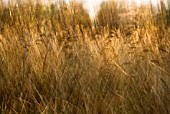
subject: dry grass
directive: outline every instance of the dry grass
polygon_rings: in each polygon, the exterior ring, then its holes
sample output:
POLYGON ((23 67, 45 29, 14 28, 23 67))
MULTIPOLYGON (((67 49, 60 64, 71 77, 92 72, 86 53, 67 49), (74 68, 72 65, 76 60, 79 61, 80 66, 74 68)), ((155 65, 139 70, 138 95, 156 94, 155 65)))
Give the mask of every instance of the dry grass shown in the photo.
POLYGON ((10 113, 23 114, 27 113, 58 114, 141 114, 170 114, 170 29, 166 28, 160 28, 155 25, 136 28, 130 31, 131 35, 127 35, 122 29, 110 29, 108 26, 91 29, 92 26, 86 18, 82 16, 82 20, 77 20, 75 13, 71 14, 64 5, 62 6, 63 10, 53 10, 54 6, 48 7, 37 5, 26 5, 24 6, 14 7, 12 6, 1 10, 0 13, 1 28, 0 41, 0 112, 3 114, 10 113), (67 20, 66 17, 71 15, 73 20, 67 20), (69 12, 67 15, 64 11, 69 12))

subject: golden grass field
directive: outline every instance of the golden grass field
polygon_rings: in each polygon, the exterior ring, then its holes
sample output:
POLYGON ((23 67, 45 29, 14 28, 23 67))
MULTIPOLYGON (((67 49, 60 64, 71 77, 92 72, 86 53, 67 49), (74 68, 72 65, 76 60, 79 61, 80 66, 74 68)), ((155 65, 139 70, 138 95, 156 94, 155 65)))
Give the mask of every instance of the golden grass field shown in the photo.
POLYGON ((125 13, 121 18, 118 14, 126 10, 116 10, 114 5, 106 10, 104 5, 95 22, 91 22, 89 17, 80 4, 73 3, 70 7, 60 2, 60 7, 53 5, 45 6, 40 4, 34 5, 30 3, 16 6, 12 5, 6 7, 2 5, 0 11, 0 113, 3 114, 170 114, 170 29, 165 21, 168 16, 168 11, 164 11, 162 6, 162 11, 158 16, 153 12, 143 6, 136 15, 131 20, 127 18, 125 13), (112 12, 106 13, 108 9, 112 12))

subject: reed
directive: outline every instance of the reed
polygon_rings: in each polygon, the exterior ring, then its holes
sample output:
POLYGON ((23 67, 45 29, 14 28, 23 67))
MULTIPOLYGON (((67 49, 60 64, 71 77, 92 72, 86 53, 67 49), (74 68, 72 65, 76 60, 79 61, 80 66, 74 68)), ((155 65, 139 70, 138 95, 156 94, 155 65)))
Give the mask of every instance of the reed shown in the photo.
POLYGON ((157 18, 165 19, 165 16, 161 17, 153 12, 148 13, 149 9, 142 7, 138 11, 129 24, 125 23, 128 17, 118 17, 123 13, 118 10, 112 10, 117 8, 114 5, 110 7, 111 12, 103 13, 106 9, 102 8, 94 24, 91 22, 87 12, 83 8, 80 4, 72 2, 69 6, 62 1, 58 4, 44 5, 39 3, 35 4, 30 2, 23 4, 4 6, 0 8, 0 112, 3 114, 9 113, 26 114, 24 113, 60 114, 64 113, 69 114, 120 114, 170 114, 170 59, 170 27, 161 21, 160 24, 156 22, 157 18), (117 17, 114 19, 120 19, 115 22, 111 22, 115 13, 117 17), (103 19, 109 20, 109 23, 104 21, 103 19))

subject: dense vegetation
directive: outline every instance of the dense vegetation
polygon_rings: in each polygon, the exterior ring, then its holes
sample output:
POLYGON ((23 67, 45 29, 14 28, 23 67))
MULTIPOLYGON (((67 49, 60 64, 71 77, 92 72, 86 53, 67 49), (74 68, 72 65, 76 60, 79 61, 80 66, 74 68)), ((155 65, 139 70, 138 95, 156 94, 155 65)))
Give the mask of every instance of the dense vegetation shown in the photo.
POLYGON ((15 5, 10 3, 8 7, 1 5, 0 12, 0 113, 4 114, 8 113, 33 114, 39 113, 46 114, 119 114, 170 114, 170 32, 169 23, 170 11, 164 7, 162 2, 161 9, 157 12, 151 7, 142 6, 138 8, 136 7, 133 13, 134 15, 128 14, 128 9, 124 8, 125 4, 121 4, 118 8, 115 2, 107 3, 103 3, 96 19, 92 22, 88 14, 79 3, 73 2, 68 5, 61 1, 57 4, 51 4, 47 5, 28 3, 15 5))

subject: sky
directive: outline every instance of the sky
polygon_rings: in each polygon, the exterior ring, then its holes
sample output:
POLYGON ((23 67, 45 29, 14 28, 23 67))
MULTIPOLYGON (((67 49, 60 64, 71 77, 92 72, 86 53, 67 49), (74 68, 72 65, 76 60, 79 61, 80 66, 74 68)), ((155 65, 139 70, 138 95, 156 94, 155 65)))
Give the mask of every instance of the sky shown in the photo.
MULTIPOLYGON (((83 5, 85 9, 87 9, 92 20, 93 19, 94 19, 96 14, 99 10, 100 9, 100 5, 102 2, 103 1, 110 1, 108 0, 81 0, 83 1, 83 5)), ((152 3, 153 6, 155 7, 159 6, 160 0, 117 0, 118 2, 123 1, 128 2, 126 3, 130 6, 132 6, 132 4, 137 4, 135 5, 140 6, 142 4, 147 4, 145 5, 152 3)), ((163 0, 163 1, 165 4, 166 6, 167 4, 168 0, 163 0)), ((168 7, 168 6, 165 7, 169 8, 168 7)), ((66 0, 68 1, 70 0, 66 0)))
POLYGON ((83 3, 84 8, 88 11, 91 19, 93 20, 94 19, 96 14, 100 8, 101 7, 99 7, 102 1, 103 0, 84 0, 83 3))
MULTIPOLYGON (((92 19, 94 19, 96 14, 100 9, 100 5, 102 2, 103 1, 110 1, 108 0, 74 0, 77 1, 82 1, 84 8, 88 11, 91 18, 92 19)), ((153 6, 155 7, 159 6, 160 0, 117 0, 118 2, 123 1, 128 2, 126 3, 130 6, 132 6, 132 4, 136 4, 138 6, 142 5, 143 3, 143 5, 147 4, 145 5, 152 3, 153 6)), ((168 0, 162 0, 165 4, 166 5, 167 5, 168 0)), ((70 1, 72 0, 65 0, 68 4, 69 2, 70 1)), ((166 6, 166 7, 168 8, 168 6, 166 6)))
MULTIPOLYGON (((101 2, 105 0, 75 0, 75 1, 84 3, 83 4, 83 8, 84 6, 85 10, 87 10, 89 14, 91 19, 93 20, 94 19, 96 14, 99 10, 100 8, 100 4, 103 3, 101 2)), ((69 2, 70 1, 72 0, 65 0, 68 4, 69 2)))
MULTIPOLYGON (((100 9, 100 5, 102 2, 103 1, 110 1, 108 0, 75 0, 73 1, 81 2, 83 3, 83 7, 87 10, 92 20, 93 19, 94 19, 96 14, 99 10, 100 9)), ((140 6, 142 4, 149 4, 150 2, 156 7, 157 7, 159 3, 158 1, 160 0, 116 0, 120 2, 121 1, 126 1, 129 6, 133 5, 131 4, 137 4, 135 5, 140 6)), ((58 0, 41 0, 44 1, 46 3, 48 3, 48 1, 54 2, 58 0)), ((166 3, 164 4, 167 4, 168 0, 162 0, 166 3)), ((72 0, 65 0, 66 3, 70 3, 68 2, 72 0)), ((7 2, 10 0, 3 0, 1 1, 7 2)), ((10 1, 15 1, 13 0, 12 0, 10 1)), ((21 1, 23 0, 19 0, 21 1)))

